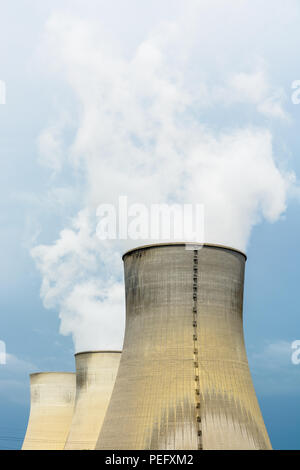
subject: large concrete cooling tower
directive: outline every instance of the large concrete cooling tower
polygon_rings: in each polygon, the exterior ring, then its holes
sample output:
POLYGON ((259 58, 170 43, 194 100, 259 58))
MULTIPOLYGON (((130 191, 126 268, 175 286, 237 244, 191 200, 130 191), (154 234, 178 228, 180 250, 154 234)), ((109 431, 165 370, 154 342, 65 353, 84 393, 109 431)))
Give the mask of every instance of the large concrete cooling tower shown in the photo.
POLYGON ((126 299, 126 327, 123 352, 115 385, 97 445, 98 449, 200 449, 271 449, 270 443, 257 400, 251 378, 244 345, 242 316, 245 255, 239 251, 225 247, 209 245, 186 248, 185 244, 162 244, 134 249, 124 255, 126 299))
POLYGON ((27 430, 22 448, 24 450, 61 450, 64 448, 70 427, 74 408, 76 383, 75 373, 46 372, 42 373, 31 374, 30 378, 31 400, 31 406, 29 420, 27 430))
POLYGON ((75 408, 69 435, 65 446, 65 450, 95 449, 96 444, 110 399, 119 365, 121 354, 119 351, 99 351, 97 352, 83 352, 75 355, 76 363, 76 395, 75 408))

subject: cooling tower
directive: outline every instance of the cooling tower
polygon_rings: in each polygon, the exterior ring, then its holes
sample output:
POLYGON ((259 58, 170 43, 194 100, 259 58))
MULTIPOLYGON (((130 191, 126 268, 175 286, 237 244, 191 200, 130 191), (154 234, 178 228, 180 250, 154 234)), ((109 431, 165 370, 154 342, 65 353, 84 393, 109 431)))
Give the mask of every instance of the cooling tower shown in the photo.
POLYGON ((142 449, 165 450, 240 449, 271 449, 270 443, 253 386, 247 360, 244 342, 242 316, 244 273, 246 256, 239 251, 221 246, 207 245, 189 246, 175 243, 142 247, 129 251, 123 256, 125 273, 126 305, 126 327, 123 351, 115 385, 96 449, 142 449))
POLYGON ((74 413, 70 430, 65 449, 68 450, 95 449, 96 444, 110 399, 120 361, 121 352, 117 351, 98 351, 96 352, 83 352, 75 355, 76 365, 76 396, 74 413))
POLYGON ((22 449, 25 450, 61 450, 64 448, 70 427, 73 413, 75 397, 75 373, 47 372, 30 374, 31 404, 30 413, 28 425, 22 449))

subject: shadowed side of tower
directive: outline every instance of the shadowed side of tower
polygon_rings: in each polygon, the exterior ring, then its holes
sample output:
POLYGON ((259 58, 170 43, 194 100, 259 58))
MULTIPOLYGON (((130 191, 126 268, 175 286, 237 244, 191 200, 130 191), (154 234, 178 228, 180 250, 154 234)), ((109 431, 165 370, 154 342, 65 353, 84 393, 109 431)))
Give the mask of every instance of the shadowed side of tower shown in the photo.
POLYGON ((73 413, 75 397, 75 373, 48 372, 42 373, 31 374, 30 379, 31 403, 30 414, 26 433, 22 448, 22 450, 63 450, 69 431, 73 413))
POLYGON ((244 345, 242 312, 245 257, 241 252, 221 246, 206 245, 187 249, 185 244, 166 244, 137 248, 124 255, 126 299, 126 327, 123 352, 115 385, 97 445, 97 449, 186 449, 267 449, 271 447, 253 387, 244 345))
POLYGON ((65 450, 95 449, 96 444, 110 399, 119 365, 121 353, 120 351, 96 351, 94 352, 83 352, 75 355, 76 365, 76 396, 74 413, 70 430, 66 444, 65 450))

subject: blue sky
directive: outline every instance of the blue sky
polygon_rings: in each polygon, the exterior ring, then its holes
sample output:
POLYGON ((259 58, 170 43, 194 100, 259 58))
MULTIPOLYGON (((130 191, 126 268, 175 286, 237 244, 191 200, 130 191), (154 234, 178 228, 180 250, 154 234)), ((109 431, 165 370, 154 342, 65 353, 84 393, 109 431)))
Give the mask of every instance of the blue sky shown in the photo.
POLYGON ((8 354, 6 365, 0 365, 0 448, 20 448, 26 426, 29 409, 29 373, 41 370, 74 370, 74 350, 119 346, 124 324, 121 255, 126 246, 98 247, 93 235, 95 209, 100 202, 115 201, 116 196, 127 192, 133 201, 149 203, 152 197, 161 202, 183 195, 190 200, 204 202, 208 207, 208 234, 218 233, 218 241, 245 248, 248 255, 246 271, 244 319, 247 351, 256 390, 273 447, 285 449, 300 448, 300 367, 291 363, 291 342, 300 338, 298 282, 300 261, 299 244, 299 144, 300 106, 292 103, 292 83, 300 78, 298 55, 300 39, 298 30, 300 7, 296 1, 239 2, 191 1, 188 9, 177 1, 155 2, 112 2, 55 1, 47 2, 13 0, 2 8, 0 22, 0 79, 6 82, 6 104, 0 105, 0 197, 1 303, 0 340, 5 341, 8 354), (200 176, 193 180, 195 160, 184 154, 190 184, 176 192, 183 148, 209 156, 209 161, 222 184, 220 199, 216 202, 200 176), (233 177, 221 172, 218 157, 220 153, 233 177), (237 156, 248 148, 241 165, 237 156), (143 178, 143 195, 138 181, 143 178), (127 139, 134 129, 134 140, 127 139), (194 189, 197 184, 201 189, 197 194, 194 189), (141 151, 136 142, 143 142, 141 151))

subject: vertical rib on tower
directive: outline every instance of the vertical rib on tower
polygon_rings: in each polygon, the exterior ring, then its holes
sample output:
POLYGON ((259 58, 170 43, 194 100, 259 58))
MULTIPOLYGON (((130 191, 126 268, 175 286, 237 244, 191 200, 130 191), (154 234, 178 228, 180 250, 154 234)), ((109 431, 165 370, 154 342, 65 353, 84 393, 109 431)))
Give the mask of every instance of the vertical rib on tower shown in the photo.
POLYGON ((69 430, 73 414, 75 395, 75 373, 48 372, 31 374, 30 378, 31 402, 30 414, 26 433, 22 448, 24 450, 63 450, 69 430))
POLYGON ((74 413, 70 430, 66 444, 65 450, 73 450, 94 449, 99 435, 112 392, 120 360, 121 352, 117 351, 99 351, 95 352, 83 352, 75 355, 76 363, 76 396, 74 413))
POLYGON ((187 250, 185 244, 165 244, 138 248, 124 254, 126 301, 126 327, 123 352, 115 385, 97 445, 98 449, 261 449, 271 449, 270 443, 257 400, 251 378, 244 345, 242 313, 245 255, 236 250, 220 246, 206 245, 187 250))

